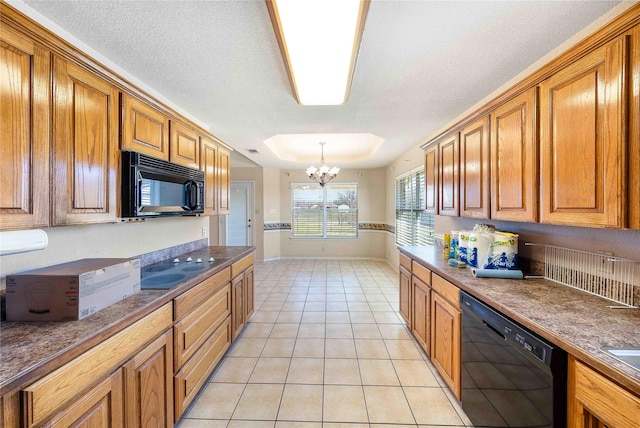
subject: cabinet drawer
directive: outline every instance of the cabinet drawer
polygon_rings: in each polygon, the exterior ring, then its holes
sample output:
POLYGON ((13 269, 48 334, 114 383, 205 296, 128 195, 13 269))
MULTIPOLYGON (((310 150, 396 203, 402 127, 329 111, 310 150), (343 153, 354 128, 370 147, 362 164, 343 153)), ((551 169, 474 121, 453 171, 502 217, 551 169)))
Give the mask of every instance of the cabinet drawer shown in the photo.
POLYGON ((449 301, 449 303, 453 304, 456 308, 460 309, 460 292, 459 288, 452 284, 448 281, 433 273, 432 282, 432 286, 433 290, 449 301))
POLYGON ((400 266, 402 266, 406 268, 407 270, 411 272, 412 267, 411 264, 411 259, 403 254, 401 252, 399 255, 399 260, 400 266))
POLYGON ((184 411, 189 405, 209 376, 228 348, 231 342, 231 320, 228 316, 223 323, 208 339, 202 346, 174 377, 175 409, 175 421, 178 421, 184 411))
POLYGON ((234 278, 245 270, 249 267, 254 264, 254 257, 253 253, 244 258, 232 264, 231 269, 232 274, 232 278, 234 278))
POLYGON ((230 285, 228 283, 225 287, 219 290, 215 295, 211 297, 199 307, 180 321, 174 325, 175 354, 174 361, 175 368, 174 371, 178 371, 182 366, 196 351, 217 328, 231 313, 231 298, 230 285))
POLYGON ((227 268, 205 280, 191 289, 174 299, 175 304, 174 311, 174 320, 179 321, 197 309, 203 302, 207 300, 219 291, 219 289, 230 283, 230 268, 227 268))
POLYGON ((412 271, 413 275, 420 279, 423 282, 428 285, 431 285, 431 271, 422 265, 418 263, 414 260, 412 263, 412 271))
POLYGON ((104 378, 127 359, 131 357, 139 348, 171 327, 172 323, 172 305, 169 303, 131 325, 115 335, 106 339, 98 345, 23 390, 23 403, 26 426, 37 425, 50 416, 63 405, 93 384, 96 380, 104 378))
POLYGON ((575 359, 573 366, 573 373, 575 381, 575 398, 591 413, 610 426, 625 427, 633 427, 638 426, 640 411, 640 398, 632 394, 591 369, 575 359))

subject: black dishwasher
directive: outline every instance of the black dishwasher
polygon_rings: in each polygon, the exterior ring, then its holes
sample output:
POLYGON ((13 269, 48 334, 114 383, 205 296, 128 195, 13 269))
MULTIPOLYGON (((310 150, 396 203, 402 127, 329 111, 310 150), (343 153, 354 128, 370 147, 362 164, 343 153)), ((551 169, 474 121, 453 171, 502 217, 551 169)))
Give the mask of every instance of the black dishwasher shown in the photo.
POLYGON ((502 314, 463 291, 461 295, 462 320, 462 407, 475 427, 566 427, 566 415, 567 355, 565 351, 546 341, 502 314))

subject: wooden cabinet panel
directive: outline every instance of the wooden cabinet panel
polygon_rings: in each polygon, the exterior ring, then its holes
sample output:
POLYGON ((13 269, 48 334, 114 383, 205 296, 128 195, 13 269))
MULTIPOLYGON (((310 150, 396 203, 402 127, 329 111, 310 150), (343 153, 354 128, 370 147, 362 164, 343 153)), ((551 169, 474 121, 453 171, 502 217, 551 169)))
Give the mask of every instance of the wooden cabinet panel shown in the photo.
POLYGON ((200 138, 199 134, 183 124, 172 120, 170 123, 170 161, 187 167, 199 169, 200 165, 200 138))
POLYGON ((183 365, 209 337, 215 330, 231 313, 231 296, 230 285, 227 283, 225 287, 220 289, 217 293, 202 303, 200 306, 174 325, 175 354, 174 363, 174 371, 178 371, 183 365))
POLYGON ((412 300, 412 317, 411 330, 414 336, 428 355, 431 355, 431 322, 430 318, 431 306, 431 288, 416 276, 412 276, 411 288, 412 300))
POLYGON ((624 114, 624 68, 626 46, 625 39, 620 38, 585 56, 543 82, 540 87, 541 177, 542 188, 540 204, 540 221, 546 223, 589 226, 623 227, 625 218, 625 183, 626 163, 623 122, 624 114))
POLYGON ((3 22, 0 31, 0 119, 2 124, 0 136, 0 189, 0 230, 33 228, 49 226, 49 158, 50 52, 27 37, 13 30, 3 22))
POLYGON ((22 402, 26 425, 36 425, 52 416, 53 412, 68 402, 80 392, 90 387, 95 380, 106 376, 134 353, 143 344, 148 342, 170 328, 172 324, 172 305, 168 304, 141 319, 48 375, 23 389, 22 394, 22 402))
POLYGON ((234 278, 243 272, 254 264, 254 255, 253 253, 232 264, 231 269, 231 274, 234 278))
POLYGON ((490 159, 489 118, 485 117, 465 127, 460 133, 460 215, 466 217, 488 219, 490 215, 490 159))
POLYGON ((245 324, 250 319, 254 312, 254 268, 252 264, 244 273, 245 301, 244 310, 245 324))
POLYGON ((196 310, 204 302, 211 298, 220 290, 227 286, 231 279, 231 270, 229 267, 204 280, 200 283, 174 299, 174 317, 176 322, 183 319, 196 310))
POLYGON ((438 174, 438 144, 433 144, 425 149, 425 182, 426 188, 425 207, 425 211, 430 214, 438 214, 438 191, 439 187, 438 174))
POLYGON ((570 357, 569 362, 568 409, 569 428, 600 427, 630 428, 640 426, 640 397, 634 395, 612 382, 574 358, 570 357))
POLYGON ((537 88, 532 88, 502 105, 491 113, 491 218, 498 220, 523 221, 536 222, 538 217, 538 187, 537 122, 537 88))
POLYGON ((631 87, 629 91, 630 97, 630 110, 628 114, 629 120, 629 146, 628 150, 629 158, 628 207, 627 211, 628 219, 628 227, 636 229, 640 229, 640 24, 631 31, 630 48, 630 77, 631 87))
POLYGON ((217 177, 218 191, 218 214, 229 214, 230 210, 230 153, 226 148, 218 147, 217 177))
POLYGON ((244 275, 239 275, 232 280, 231 288, 232 292, 232 320, 231 324, 232 330, 232 340, 235 340, 244 326, 244 291, 245 293, 244 279, 244 275))
POLYGON ((226 351, 230 346, 232 334, 231 321, 229 316, 209 338, 198 351, 183 367, 175 376, 174 383, 175 405, 175 422, 177 422, 196 395, 226 351))
POLYGON ((460 289, 438 275, 434 274, 432 277, 432 287, 434 291, 444 298, 457 307, 459 306, 460 296, 460 289))
POLYGON ((436 292, 434 287, 431 302, 431 359, 437 369, 458 399, 461 399, 461 379, 460 375, 461 365, 461 313, 458 305, 454 306, 443 297, 436 292))
POLYGON ((168 331, 155 340, 140 352, 124 366, 125 384, 125 411, 127 427, 168 427, 173 426, 173 337, 172 330, 168 331))
POLYGON ((412 260, 408 257, 401 253, 399 255, 399 265, 411 272, 412 268, 412 260))
POLYGON ((201 137, 200 142, 200 170, 204 171, 205 179, 205 203, 204 208, 205 210, 204 215, 213 215, 217 214, 217 187, 218 185, 216 173, 217 157, 217 145, 212 141, 205 137, 201 137))
POLYGON ((405 321, 410 328, 411 326, 411 314, 410 310, 411 302, 411 273, 401 265, 399 268, 399 312, 402 317, 405 321))
POLYGON ((119 164, 118 137, 118 91, 115 87, 83 68, 56 56, 54 60, 53 85, 54 92, 53 105, 54 138, 53 143, 53 189, 52 200, 54 209, 53 225, 61 225, 108 222, 115 222, 118 215, 117 207, 119 164))
POLYGON ((160 159, 169 161, 169 119, 161 112, 140 100, 124 93, 122 96, 122 136, 121 149, 139 152, 160 159))
POLYGON ((0 398, 0 426, 7 428, 21 428, 20 413, 20 393, 18 389, 5 394, 5 395, 0 398))
POLYGON ((118 370, 75 400, 50 420, 39 426, 55 428, 79 427, 92 428, 118 428, 124 426, 123 395, 123 381, 122 370, 118 370))
POLYGON ((438 214, 450 216, 459 216, 459 136, 456 132, 455 134, 446 138, 438 144, 438 185, 439 205, 438 214))

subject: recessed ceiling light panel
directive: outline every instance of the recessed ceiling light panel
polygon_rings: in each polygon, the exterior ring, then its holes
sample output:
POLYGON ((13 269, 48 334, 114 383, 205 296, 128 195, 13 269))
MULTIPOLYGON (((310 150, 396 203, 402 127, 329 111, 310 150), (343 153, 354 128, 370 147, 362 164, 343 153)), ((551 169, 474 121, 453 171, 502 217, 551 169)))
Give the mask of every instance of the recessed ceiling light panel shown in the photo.
POLYGON ((267 0, 266 2, 285 63, 295 97, 301 105, 342 105, 348 97, 370 0, 332 0, 312 1, 290 0, 267 0))

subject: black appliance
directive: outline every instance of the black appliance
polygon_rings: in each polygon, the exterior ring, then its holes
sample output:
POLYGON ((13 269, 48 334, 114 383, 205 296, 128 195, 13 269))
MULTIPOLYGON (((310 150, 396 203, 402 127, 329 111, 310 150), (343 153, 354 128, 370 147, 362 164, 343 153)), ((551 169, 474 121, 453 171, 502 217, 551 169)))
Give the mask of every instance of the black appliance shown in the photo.
POLYGON ((161 261, 141 268, 141 289, 170 289, 199 275, 207 272, 225 263, 228 259, 222 258, 214 259, 209 253, 208 249, 204 249, 181 255, 175 258, 161 261))
POLYGON ((150 217, 200 214, 204 212, 204 172, 172 163, 135 152, 122 151, 122 217, 150 217))
POLYGON ((565 351, 546 341, 502 314, 463 291, 461 295, 462 320, 462 407, 475 427, 566 427, 566 415, 567 355, 565 351))

